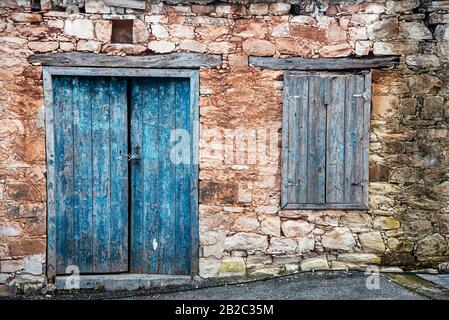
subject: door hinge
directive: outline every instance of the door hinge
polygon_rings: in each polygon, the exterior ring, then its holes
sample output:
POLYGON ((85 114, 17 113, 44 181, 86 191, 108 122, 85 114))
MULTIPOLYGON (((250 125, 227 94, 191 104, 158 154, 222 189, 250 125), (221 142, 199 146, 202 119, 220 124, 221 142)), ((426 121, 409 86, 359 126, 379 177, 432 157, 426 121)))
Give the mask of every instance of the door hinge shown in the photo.
POLYGON ((367 181, 362 181, 360 182, 353 182, 352 185, 355 186, 359 186, 364 187, 364 186, 366 182, 367 181))
POLYGON ((369 97, 368 92, 364 91, 366 92, 364 92, 360 94, 353 94, 353 97, 357 98, 361 98, 365 101, 369 100, 369 97))

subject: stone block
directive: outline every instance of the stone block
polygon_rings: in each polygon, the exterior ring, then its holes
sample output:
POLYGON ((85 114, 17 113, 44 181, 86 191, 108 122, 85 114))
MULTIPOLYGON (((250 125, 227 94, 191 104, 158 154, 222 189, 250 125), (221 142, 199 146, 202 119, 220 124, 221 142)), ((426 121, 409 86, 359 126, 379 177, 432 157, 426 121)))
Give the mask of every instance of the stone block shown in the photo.
POLYGON ((233 229, 238 232, 246 232, 253 231, 259 228, 260 224, 255 214, 250 214, 248 215, 242 215, 237 218, 234 223, 233 229))
POLYGON ((298 244, 294 239, 271 237, 270 242, 270 244, 267 252, 271 254, 291 254, 296 252, 298 244))
POLYGON ((374 219, 373 227, 377 229, 384 230, 398 229, 400 225, 400 222, 397 220, 393 218, 385 216, 379 216, 374 219))
POLYGON ((369 55, 369 54, 371 51, 373 46, 373 42, 371 41, 357 41, 355 44, 355 54, 358 56, 364 56, 369 55))
POLYGON ((264 38, 268 32, 268 27, 266 21, 263 19, 240 19, 236 20, 234 28, 234 35, 239 36, 245 38, 264 38))
POLYGON ((330 270, 329 265, 327 260, 325 256, 318 256, 320 257, 315 257, 306 259, 301 262, 300 265, 300 269, 303 271, 311 271, 326 270, 330 270))
POLYGON ((242 45, 244 52, 245 52, 250 55, 261 56, 269 56, 274 55, 275 51, 275 47, 270 41, 258 39, 249 39, 244 41, 242 45))
POLYGON ((246 264, 248 268, 254 267, 257 266, 271 264, 273 261, 272 257, 270 255, 260 254, 255 254, 251 255, 248 255, 246 259, 246 264))
POLYGON ((38 13, 32 13, 18 12, 14 12, 16 13, 12 13, 11 18, 14 22, 19 23, 39 23, 43 21, 42 15, 38 13))
POLYGON ((208 258, 200 258, 199 261, 199 273, 200 277, 204 278, 208 278, 217 277, 219 271, 221 267, 221 263, 220 260, 216 259, 208 258))
POLYGON ((393 12, 397 13, 413 11, 412 10, 420 6, 420 1, 418 0, 400 0, 398 1, 392 1, 393 3, 393 12))
POLYGON ((368 265, 373 264, 380 264, 382 259, 378 256, 374 254, 368 253, 342 253, 344 254, 339 254, 337 258, 337 261, 345 263, 356 264, 364 264, 368 265))
POLYGON ((213 5, 192 5, 192 13, 198 14, 201 15, 206 15, 211 13, 215 11, 215 6, 213 5))
POLYGON ((447 246, 445 238, 441 235, 436 233, 426 237, 418 242, 416 247, 415 254, 417 256, 440 256, 444 254, 446 250, 447 246))
POLYGON ((22 234, 22 230, 21 229, 18 225, 14 225, 10 223, 5 223, 0 223, 0 237, 16 237, 21 235, 22 234))
POLYGON ((6 282, 10 279, 11 275, 6 273, 0 273, 0 285, 2 285, 6 284, 6 282))
POLYGON ((95 31, 96 39, 99 41, 108 43, 111 41, 112 31, 112 21, 108 20, 97 20, 95 24, 95 31))
POLYGON ((277 2, 270 4, 269 9, 270 12, 275 15, 286 15, 289 13, 291 6, 291 4, 282 2, 277 2))
MULTIPOLYGON (((211 181, 200 181, 200 202, 203 203, 214 204, 212 203, 228 204, 232 204, 237 202, 238 188, 236 184, 230 183, 223 183, 211 181)), ((156 41, 159 43, 164 42, 163 46, 165 46, 167 42, 165 41, 156 41)), ((162 53, 161 50, 154 50, 154 51, 162 53)))
POLYGON ((268 246, 268 238, 269 237, 253 233, 237 233, 237 234, 230 236, 225 239, 225 249, 229 251, 234 250, 260 251, 265 251, 268 246))
POLYGON ((280 236, 281 229, 280 224, 280 218, 277 216, 264 216, 260 218, 261 222, 261 232, 267 235, 278 237, 280 236))
POLYGON ((45 258, 44 254, 37 254, 39 255, 35 255, 29 256, 24 258, 24 272, 35 275, 41 275, 43 272, 43 263, 45 262, 45 258))
POLYGON ((221 260, 221 263, 218 275, 219 277, 238 276, 242 277, 241 276, 245 275, 246 271, 246 266, 244 258, 238 257, 229 257, 231 258, 226 258, 221 260))
POLYGON ((313 237, 300 237, 302 238, 298 238, 298 242, 297 251, 298 253, 302 253, 312 251, 315 249, 315 241, 313 237))
POLYGON ((289 237, 302 237, 306 236, 311 233, 315 226, 312 224, 305 221, 297 220, 289 220, 282 223, 282 231, 284 236, 289 237))
POLYGON ((430 69, 439 68, 440 66, 440 62, 439 57, 433 54, 411 54, 406 57, 406 64, 411 67, 417 68, 430 69))
POLYGON ((77 42, 76 49, 78 51, 82 51, 99 53, 101 50, 101 43, 97 41, 89 40, 82 40, 82 39, 77 42))
POLYGON ((67 20, 65 21, 64 32, 65 34, 70 36, 74 36, 81 39, 93 39, 94 37, 94 26, 92 21, 87 19, 76 19, 74 20, 67 20))
POLYGON ((179 49, 184 51, 193 52, 197 52, 202 53, 206 51, 207 47, 207 45, 198 41, 192 40, 182 40, 179 44, 179 49))
POLYGON ((424 40, 429 40, 433 39, 433 35, 424 23, 419 21, 405 22, 407 21, 401 21, 400 26, 402 32, 405 38, 413 40, 421 41, 424 40))
POLYGON ((444 100, 442 97, 438 96, 429 96, 424 99, 423 110, 423 117, 426 119, 430 119, 439 118, 443 116, 444 112, 444 100))
POLYGON ((194 32, 194 28, 193 26, 181 25, 172 25, 170 26, 169 27, 169 33, 173 38, 180 39, 194 39, 195 35, 194 32))
POLYGON ((91 14, 110 14, 111 12, 111 7, 106 5, 105 5, 103 0, 89 0, 85 1, 85 12, 91 14))
POLYGON ((137 44, 142 43, 146 43, 150 37, 150 33, 146 24, 143 20, 139 19, 134 19, 133 22, 133 43, 137 44))
POLYGON ((376 232, 372 232, 359 234, 359 239, 361 244, 364 251, 364 252, 381 254, 385 252, 385 245, 382 237, 380 232, 378 231, 376 232))
POLYGON ((282 270, 280 266, 274 265, 270 266, 258 266, 250 270, 250 274, 254 276, 275 276, 279 274, 282 270))
POLYGON ((55 41, 44 42, 36 41, 32 41, 28 43, 28 47, 35 52, 40 53, 42 53, 54 51, 58 49, 59 47, 59 43, 55 41))
POLYGON ((374 42, 373 51, 374 55, 394 55, 411 54, 419 51, 418 41, 401 41, 397 40, 395 41, 384 41, 382 42, 378 41, 374 42))
POLYGON ((14 273, 23 270, 25 266, 24 260, 22 259, 18 259, 14 260, 6 260, 0 261, 0 272, 5 273, 14 273))
POLYGON ((251 3, 249 7, 249 13, 253 15, 264 15, 268 14, 269 10, 269 5, 266 3, 251 3))
POLYGON ((394 39, 398 36, 399 28, 398 20, 395 16, 394 18, 390 18, 383 20, 381 20, 369 25, 367 29, 369 39, 376 40, 381 40, 394 39))
POLYGON ((282 54, 289 55, 297 56, 301 56, 305 57, 310 55, 311 53, 311 48, 307 45, 300 43, 297 39, 289 37, 285 38, 279 38, 275 39, 275 46, 277 51, 282 54))
POLYGON ((20 240, 14 240, 10 241, 8 247, 9 251, 9 255, 13 257, 16 256, 25 256, 44 253, 46 249, 46 243, 44 239, 22 239, 20 240))
POLYGON ((347 250, 345 251, 351 250, 355 247, 356 243, 354 238, 351 232, 348 228, 344 227, 338 227, 334 229, 325 233, 322 237, 322 241, 323 246, 327 249, 342 250, 347 250))
POLYGON ((434 94, 439 91, 443 84, 441 80, 437 77, 431 75, 425 74, 418 74, 412 75, 409 79, 409 84, 411 91, 415 94, 434 94))

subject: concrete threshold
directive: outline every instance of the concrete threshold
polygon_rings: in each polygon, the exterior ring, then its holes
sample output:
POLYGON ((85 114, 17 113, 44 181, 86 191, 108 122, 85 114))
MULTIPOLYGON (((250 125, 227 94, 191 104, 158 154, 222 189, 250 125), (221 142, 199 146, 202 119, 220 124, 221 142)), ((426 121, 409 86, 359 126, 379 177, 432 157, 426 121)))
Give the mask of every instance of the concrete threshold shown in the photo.
POLYGON ((141 289, 146 290, 158 288, 163 288, 173 286, 182 286, 191 284, 192 280, 192 276, 176 275, 144 274, 111 274, 107 275, 80 275, 78 279, 74 275, 60 276, 56 276, 56 290, 101 290, 112 291, 137 290, 141 289))

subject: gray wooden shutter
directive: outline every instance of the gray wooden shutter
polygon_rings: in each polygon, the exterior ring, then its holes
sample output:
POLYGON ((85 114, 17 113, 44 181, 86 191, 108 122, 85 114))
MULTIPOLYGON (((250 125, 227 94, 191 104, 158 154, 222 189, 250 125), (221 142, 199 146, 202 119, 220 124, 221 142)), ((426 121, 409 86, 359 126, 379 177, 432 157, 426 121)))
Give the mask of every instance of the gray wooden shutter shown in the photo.
POLYGON ((284 76, 284 98, 282 142, 282 171, 281 206, 287 209, 331 209, 365 209, 368 204, 368 160, 371 72, 352 74, 312 74, 293 72, 286 72, 284 76))

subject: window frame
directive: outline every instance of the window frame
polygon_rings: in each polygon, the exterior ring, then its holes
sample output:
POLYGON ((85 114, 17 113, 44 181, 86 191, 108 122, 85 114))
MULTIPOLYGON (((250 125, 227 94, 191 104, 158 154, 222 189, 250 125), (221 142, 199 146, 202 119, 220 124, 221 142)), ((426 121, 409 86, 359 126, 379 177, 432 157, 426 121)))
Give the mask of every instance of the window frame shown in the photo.
MULTIPOLYGON (((370 128, 371 98, 371 70, 363 70, 361 71, 330 72, 316 71, 284 71, 283 99, 282 118, 282 135, 281 158, 281 209, 289 209, 293 210, 297 209, 314 210, 365 210, 369 209, 369 150, 370 128), (312 76, 317 75, 325 77, 348 75, 364 75, 364 93, 365 95, 363 105, 364 110, 363 117, 363 123, 362 128, 366 143, 363 147, 362 154, 362 171, 364 178, 361 184, 363 188, 362 193, 362 201, 358 203, 304 203, 288 202, 287 193, 287 174, 287 165, 289 157, 288 152, 289 143, 288 139, 289 131, 289 118, 291 87, 291 82, 292 76, 312 76)), ((326 152, 328 150, 326 144, 326 152)))

